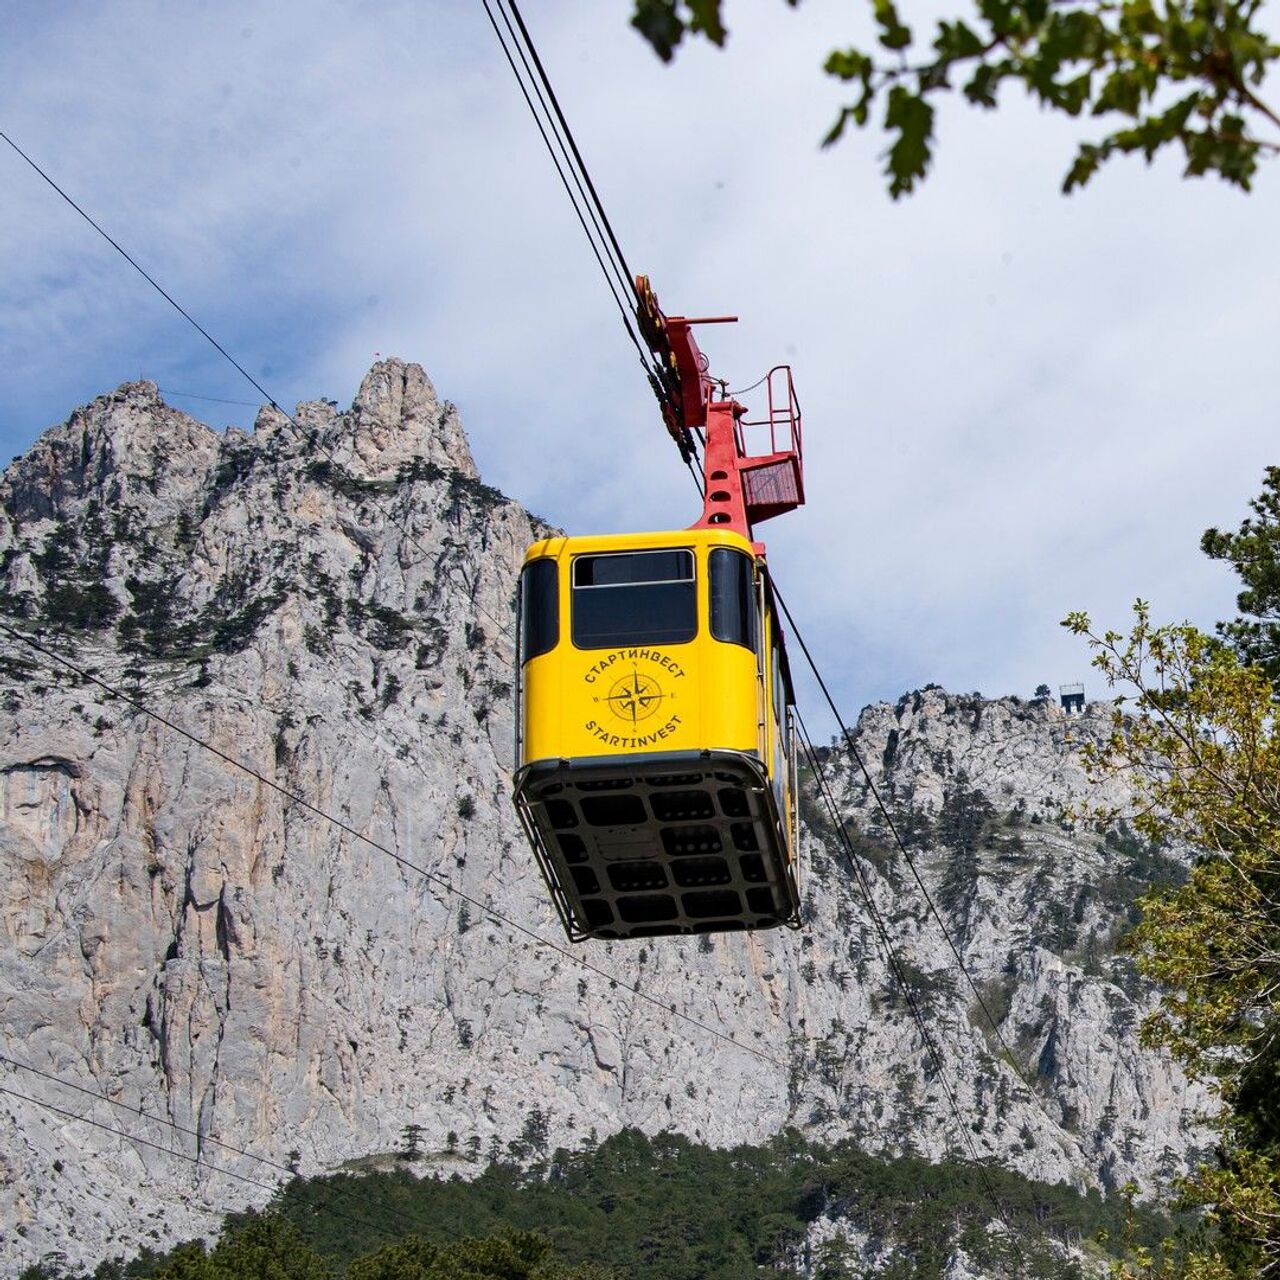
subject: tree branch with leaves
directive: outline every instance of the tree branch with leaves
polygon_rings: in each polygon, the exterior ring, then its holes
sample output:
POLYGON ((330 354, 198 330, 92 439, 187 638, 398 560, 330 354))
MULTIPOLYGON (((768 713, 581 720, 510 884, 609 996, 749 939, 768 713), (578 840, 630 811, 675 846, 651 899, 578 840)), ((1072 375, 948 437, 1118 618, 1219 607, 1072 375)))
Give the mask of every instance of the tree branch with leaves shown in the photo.
MULTIPOLYGON (((1129 633, 1094 631, 1087 614, 1073 613, 1063 623, 1093 649, 1093 664, 1112 686, 1121 686, 1108 737, 1081 747, 1084 763, 1095 780, 1122 773, 1136 786, 1137 812, 1126 815, 1148 839, 1178 841, 1201 851, 1185 885, 1149 893, 1139 902, 1143 916, 1127 941, 1141 972, 1162 987, 1160 1006, 1142 1024, 1143 1044, 1169 1050, 1193 1076, 1210 1082, 1223 1100, 1216 1157, 1181 1184, 1186 1204, 1201 1207, 1215 1235, 1179 1253, 1137 1258, 1124 1276, 1231 1277, 1280 1275, 1280 697, 1267 673, 1221 640, 1187 625, 1155 626, 1146 603, 1138 601, 1129 633)), ((1096 808, 1086 815, 1104 824, 1123 815, 1096 808)))
MULTIPOLYGON (((826 73, 853 86, 855 97, 840 110, 823 143, 833 145, 851 124, 864 128, 877 118, 889 136, 885 172, 894 198, 913 192, 929 170, 934 152, 935 101, 957 90, 972 106, 996 109, 1003 85, 1018 84, 1041 106, 1070 117, 1088 116, 1109 122, 1109 132, 1081 145, 1063 180, 1064 192, 1085 185, 1115 155, 1140 154, 1149 162, 1166 147, 1181 148, 1186 176, 1215 175, 1248 191, 1262 159, 1280 154, 1280 116, 1260 95, 1262 84, 1280 48, 1259 26, 1262 1, 1168 0, 1074 3, 1069 0, 981 0, 965 15, 938 21, 929 35, 921 36, 903 20, 893 0, 870 0, 877 38, 872 50, 851 46, 831 51, 825 62, 826 73)), ((634 0, 632 23, 664 61, 671 61, 685 36, 700 36, 721 47, 730 36, 722 16, 722 0, 634 0)))

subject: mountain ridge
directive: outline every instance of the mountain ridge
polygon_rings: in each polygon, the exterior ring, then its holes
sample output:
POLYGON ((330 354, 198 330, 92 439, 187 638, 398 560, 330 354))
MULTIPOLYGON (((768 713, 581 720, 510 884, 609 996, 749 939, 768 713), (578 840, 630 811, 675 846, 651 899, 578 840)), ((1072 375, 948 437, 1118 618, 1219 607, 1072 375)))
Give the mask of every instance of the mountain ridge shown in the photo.
MULTIPOLYGON (((251 1178, 263 1167, 216 1147, 215 1138, 315 1174, 396 1149, 404 1125, 417 1123, 447 1169, 516 1136, 535 1112, 553 1144, 630 1125, 722 1145, 761 1140, 791 1124, 817 1139, 852 1136, 872 1151, 936 1156, 960 1149, 945 1097, 821 817, 807 805, 805 931, 591 949, 618 987, 495 923, 475 901, 564 946, 507 798, 512 735, 510 602, 523 548, 547 527, 480 479, 456 413, 418 366, 391 359, 374 365, 346 413, 323 401, 298 406, 296 425, 267 407, 251 432, 218 433, 164 404, 152 383, 128 383, 49 430, 0 480, 0 600, 7 615, 265 778, 468 895, 460 899, 95 688, 57 680, 11 639, 0 650, 7 689, 0 724, 1 1028, 5 1053, 195 1131, 184 1150, 251 1178), (704 1038, 678 1016, 663 1023, 629 985, 680 1014, 728 1030, 740 1044, 704 1038)), ((1085 788, 1077 741, 1103 727, 1104 708, 1068 721, 1055 706, 924 691, 863 710, 854 733, 929 887, 1038 1096, 1002 1060, 851 759, 828 752, 829 777, 881 909, 933 1019, 978 1151, 1034 1177, 1110 1187, 1183 1167, 1205 1137, 1195 1119, 1209 1103, 1165 1058, 1132 1044, 1150 993, 1114 954, 1116 920, 1138 888, 1181 864, 1124 834, 1069 831, 1058 816, 1085 788)), ((205 1231, 247 1189, 203 1168, 6 1099, 0 1109, 0 1258, 27 1263, 56 1248, 78 1260, 205 1231)), ((32 1095, 120 1128, 117 1109, 28 1079, 32 1095)), ((162 1146, 183 1136, 157 1123, 134 1131, 162 1146)))

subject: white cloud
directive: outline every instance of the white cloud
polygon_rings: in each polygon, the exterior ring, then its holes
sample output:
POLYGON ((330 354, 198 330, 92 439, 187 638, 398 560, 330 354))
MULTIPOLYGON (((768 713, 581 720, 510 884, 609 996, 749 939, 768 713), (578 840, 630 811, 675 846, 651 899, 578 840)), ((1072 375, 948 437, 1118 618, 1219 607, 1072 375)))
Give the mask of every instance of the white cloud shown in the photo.
MULTIPOLYGON (((1253 196, 1179 179, 1176 162, 1118 164, 1070 200, 1056 194, 1079 130, 1014 99, 992 117, 955 107, 942 113, 937 171, 916 198, 895 205, 884 195, 877 134, 854 134, 829 153, 816 146, 841 96, 817 71, 823 52, 846 36, 848 6, 811 0, 798 13, 772 2, 733 6, 730 50, 691 46, 663 68, 626 26, 627 5, 581 6, 560 1, 527 14, 633 268, 648 272, 672 311, 739 313, 741 324, 704 335, 716 369, 740 386, 783 358, 795 363, 810 450, 809 507, 763 529, 776 571, 848 705, 933 679, 994 694, 1084 675, 1085 653, 1054 625, 1073 606, 1116 621, 1135 594, 1150 595, 1158 614, 1209 622, 1231 609, 1232 582, 1196 551, 1201 528, 1238 519, 1271 453, 1280 394, 1270 372, 1280 304, 1270 263, 1277 175, 1265 171, 1253 196)), ((0 54, 0 116, 9 130, 282 399, 350 395, 376 351, 419 360, 462 410, 485 475, 548 518, 577 530, 687 524, 697 513, 691 485, 666 439, 631 349, 478 4, 398 2, 173 5, 130 0, 49 10, 0 54)), ((143 372, 176 389, 252 399, 228 368, 7 154, 0 222, 2 385, 11 453, 93 393, 143 372)), ((236 409, 202 405, 220 423, 236 409)))

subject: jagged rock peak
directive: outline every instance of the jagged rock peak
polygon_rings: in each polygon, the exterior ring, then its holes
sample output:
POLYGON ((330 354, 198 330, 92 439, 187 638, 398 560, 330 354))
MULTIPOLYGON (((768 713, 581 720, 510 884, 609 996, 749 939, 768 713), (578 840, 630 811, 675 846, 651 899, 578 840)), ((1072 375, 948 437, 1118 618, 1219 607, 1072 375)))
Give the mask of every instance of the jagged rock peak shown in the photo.
POLYGON ((372 481, 392 479, 403 464, 421 459, 474 481, 480 478, 454 404, 441 400, 422 366, 393 357, 378 360, 365 375, 348 411, 340 412, 333 400, 299 402, 293 416, 294 429, 284 412, 268 404, 260 410, 254 425, 254 439, 261 444, 280 436, 297 439, 298 433, 360 479, 372 481))
POLYGON ((0 504, 19 520, 64 518, 78 512, 88 500, 112 506, 139 492, 188 496, 203 485, 225 449, 249 442, 269 452, 313 449, 340 464, 360 480, 393 480, 404 464, 420 459, 473 481, 479 476, 455 406, 441 399, 421 366, 393 357, 377 361, 365 376, 348 412, 340 412, 331 400, 300 402, 291 418, 269 404, 258 412, 252 437, 234 427, 223 434, 164 402, 155 382, 128 382, 75 410, 65 423, 47 429, 24 456, 14 461, 0 480, 0 504))
MULTIPOLYGON (((314 1173, 396 1166, 405 1125, 421 1127, 427 1168, 469 1174, 537 1131, 547 1151, 630 1125, 726 1146, 762 1141, 787 1127, 880 1153, 957 1158, 950 1091, 980 1156, 1044 1180, 1113 1187, 1179 1171, 1204 1141, 1205 1093, 1136 1039, 1152 995, 1115 944, 1138 893, 1178 878, 1184 864, 1127 829, 1101 831, 1066 816, 1085 784, 1077 744, 1106 725, 1101 707, 1067 718, 1051 706, 927 689, 862 713, 857 742, 896 824, 893 833, 847 750, 825 752, 826 776, 870 887, 864 898, 826 808, 805 792, 805 930, 609 944, 573 965, 508 797, 516 705, 509 611, 525 546, 545 528, 478 479, 456 417, 418 367, 390 359, 374 365, 346 413, 329 399, 260 414, 256 432, 216 432, 163 403, 153 383, 129 383, 53 427, 0 481, 0 605, 34 631, 53 633, 199 738, 167 732, 94 689, 39 666, 18 639, 0 647, 9 675, 0 699, 0 1040, 37 1070, 141 1109, 128 1126, 149 1148, 91 1133, 30 1101, 0 1104, 0 1270, 9 1275, 57 1250, 76 1265, 212 1229, 219 1212, 242 1203, 259 1157, 314 1173), (159 1116, 219 1143, 215 1169, 164 1151, 173 1136, 159 1116), (928 1016, 952 1082, 944 1091, 909 1003, 928 1016), (883 949, 868 904, 890 928, 900 966, 883 949), (270 781, 251 789, 229 753, 270 781), (988 1011, 954 964, 953 941, 988 1011), (948 928, 925 904, 907 860, 948 928)), ((112 1104, 74 1095, 93 1123, 122 1126, 112 1104)))
POLYGON ((152 493, 188 489, 201 481, 218 453, 220 437, 213 429, 164 403, 153 381, 129 382, 75 410, 65 423, 47 429, 29 451, 8 467, 0 481, 0 503, 20 520, 72 515, 90 500, 113 504, 141 486, 152 493))
POLYGON ((478 479, 478 473, 453 403, 440 401, 433 385, 421 366, 392 357, 377 361, 363 379, 348 414, 338 416, 328 437, 335 448, 344 446, 350 449, 352 470, 370 480, 390 477, 402 463, 421 455, 431 462, 461 473, 470 479, 478 479))
POLYGON ((1054 817, 1078 806, 1119 804, 1130 796, 1122 780, 1090 781, 1079 752, 1086 742, 1098 742, 1110 732, 1114 703, 1090 702, 1080 714, 1067 714, 1051 699, 1024 700, 1014 696, 984 698, 980 693, 953 694, 934 684, 902 695, 895 703, 875 703, 863 709, 855 730, 860 749, 874 779, 899 801, 922 811, 938 812, 948 789, 962 782, 988 794, 998 806, 1012 796, 1033 803, 1054 817))

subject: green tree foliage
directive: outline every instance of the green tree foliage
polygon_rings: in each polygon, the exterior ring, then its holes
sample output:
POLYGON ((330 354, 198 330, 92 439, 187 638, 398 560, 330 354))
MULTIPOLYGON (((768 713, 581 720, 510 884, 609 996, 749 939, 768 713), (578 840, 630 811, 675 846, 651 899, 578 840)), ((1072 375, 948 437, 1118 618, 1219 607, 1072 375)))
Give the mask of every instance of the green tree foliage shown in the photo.
POLYGON ((53 626, 63 631, 101 630, 110 625, 120 611, 120 604, 106 584, 111 550, 111 542, 100 506, 93 504, 78 528, 68 523, 57 523, 46 540, 43 549, 31 558, 44 586, 46 616, 53 626))
POLYGON ((554 1259, 552 1243, 544 1237, 531 1232, 519 1232, 484 1240, 466 1240, 451 1244, 433 1244, 416 1235, 354 1263, 347 1271, 348 1280, 608 1280, 615 1274, 590 1265, 568 1266, 554 1259))
POLYGON ((1280 1272, 1280 721, 1280 696, 1264 668, 1244 662, 1234 648, 1187 625, 1156 627, 1140 600, 1130 632, 1095 634, 1085 614, 1072 614, 1065 624, 1088 639, 1106 679, 1133 691, 1118 700, 1109 740, 1083 750, 1095 777, 1121 771, 1138 783, 1141 804, 1133 823, 1147 838, 1182 840, 1204 851, 1185 884, 1147 894, 1130 943, 1140 970, 1163 986, 1161 1006, 1143 1025, 1144 1043, 1169 1049, 1194 1076, 1210 1082, 1223 1099, 1216 1156, 1183 1185, 1187 1203, 1202 1207, 1215 1235, 1163 1256, 1139 1252, 1127 1274, 1219 1280, 1280 1272))
POLYGON ((960 770, 953 785, 946 790, 936 825, 936 837, 948 850, 942 878, 938 891, 939 903, 952 915, 964 936, 968 931, 973 903, 979 887, 979 852, 995 816, 995 810, 982 792, 972 789, 964 772, 960 770))
MULTIPOLYGON (((1256 92, 1280 48, 1258 25, 1262 0, 978 0, 966 13, 938 20, 932 31, 922 36, 903 20, 893 0, 870 0, 877 45, 872 51, 852 46, 830 52, 825 72, 853 86, 854 99, 840 111, 824 142, 833 144, 851 123, 863 128, 877 116, 891 140, 885 157, 890 192, 895 198, 914 190, 927 173, 933 150, 935 100, 958 88, 970 105, 993 110, 1002 85, 1015 83, 1044 108, 1067 115, 1106 118, 1109 131, 1080 148, 1062 183, 1066 192, 1086 183, 1104 162, 1117 154, 1140 153, 1148 160, 1168 145, 1182 148, 1187 176, 1214 173, 1247 191, 1262 157, 1280 152, 1280 119, 1256 92)), ((635 0, 632 22, 664 60, 670 60, 685 34, 699 35, 720 46, 728 39, 720 0, 635 0)))
POLYGON ((401 1135, 402 1149, 400 1153, 402 1159, 409 1161, 415 1161, 421 1158, 423 1129, 421 1125, 416 1123, 408 1123, 402 1128, 401 1135))
POLYGON ((156 1280, 333 1280, 334 1272, 303 1240, 292 1224, 274 1214, 245 1216, 226 1232, 209 1253, 200 1242, 180 1245, 153 1274, 156 1280))
POLYGON ((1230 563, 1241 579, 1245 588, 1237 595, 1237 607, 1243 617, 1219 626, 1219 632, 1232 643, 1245 661, 1261 665, 1273 682, 1280 682, 1280 466, 1266 469, 1262 493, 1249 504, 1253 514, 1245 519, 1234 533, 1211 528, 1204 533, 1201 544, 1203 551, 1212 558, 1230 563))
MULTIPOLYGON (((876 1237, 898 1242, 897 1275, 915 1280, 941 1280, 958 1242, 985 1276, 1019 1275, 1027 1280, 1079 1280, 1080 1270, 1060 1256, 1060 1246, 1103 1237, 1119 1241, 1125 1226, 1125 1206, 1094 1191, 1082 1195, 1068 1186, 1037 1183, 996 1167, 872 1157, 849 1142, 824 1147, 789 1131, 764 1145, 714 1150, 677 1135, 625 1131, 571 1153, 562 1149, 529 1166, 495 1162, 474 1179, 414 1177, 405 1171, 296 1180, 283 1189, 268 1219, 249 1213, 230 1220, 224 1241, 246 1258, 246 1230, 266 1230, 279 1243, 283 1223, 297 1231, 286 1239, 311 1268, 321 1257, 334 1276, 358 1280, 483 1280, 501 1275, 506 1280, 738 1280, 796 1275, 798 1246, 820 1215, 846 1216, 876 1237), (993 1189, 1020 1243, 989 1232, 993 1189)), ((225 1280, 225 1271, 200 1270, 227 1256, 222 1241, 208 1256, 201 1245, 184 1245, 163 1259, 148 1258, 101 1273, 99 1279, 225 1280)), ((1153 1246, 1169 1228, 1168 1220, 1138 1210, 1132 1220, 1136 1243, 1153 1246)), ((831 1280, 849 1274, 833 1249, 823 1271, 831 1280)), ((330 1272, 246 1270, 243 1275, 311 1276, 330 1272)))

